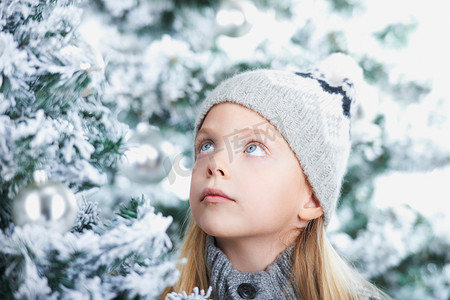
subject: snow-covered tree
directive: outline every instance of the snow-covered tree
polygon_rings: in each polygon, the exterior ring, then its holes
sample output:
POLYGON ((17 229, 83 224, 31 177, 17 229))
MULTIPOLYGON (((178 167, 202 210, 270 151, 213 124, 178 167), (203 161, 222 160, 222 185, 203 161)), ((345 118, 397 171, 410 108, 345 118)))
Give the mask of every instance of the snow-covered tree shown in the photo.
MULTIPOLYGON (((0 294, 2 299, 102 299, 143 297, 156 298, 168 284, 172 284, 177 277, 174 260, 167 256, 172 243, 166 233, 172 218, 156 214, 147 199, 133 199, 110 221, 104 222, 100 219, 97 204, 83 198, 83 192, 108 182, 107 176, 116 166, 126 125, 117 122, 115 113, 104 104, 104 63, 101 55, 83 41, 76 32, 82 17, 82 10, 77 1, 2 1, 0 9, 0 217, 2 230, 0 240, 0 294), (48 177, 71 188, 80 197, 78 218, 71 231, 64 234, 39 225, 13 226, 11 217, 14 198, 31 181, 35 170, 44 170, 48 177)), ((52 197, 62 197, 54 189, 52 197)))

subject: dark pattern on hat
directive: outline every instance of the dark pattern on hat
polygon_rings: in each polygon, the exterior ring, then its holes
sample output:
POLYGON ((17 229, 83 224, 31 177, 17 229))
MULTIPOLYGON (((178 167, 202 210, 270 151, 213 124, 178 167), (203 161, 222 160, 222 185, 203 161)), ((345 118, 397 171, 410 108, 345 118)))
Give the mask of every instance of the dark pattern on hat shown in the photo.
MULTIPOLYGON (((317 77, 313 74, 309 72, 308 73, 296 72, 294 73, 297 75, 306 78, 315 79, 313 80, 319 81, 318 82, 324 91, 333 94, 340 94, 343 96, 342 101, 343 114, 348 118, 350 118, 350 112, 352 100, 351 99, 347 94, 345 90, 340 86, 333 86, 331 85, 323 79, 317 77)), ((354 85, 347 79, 344 79, 343 82, 349 86, 350 88, 354 85)), ((322 73, 321 77, 325 77, 322 73)))

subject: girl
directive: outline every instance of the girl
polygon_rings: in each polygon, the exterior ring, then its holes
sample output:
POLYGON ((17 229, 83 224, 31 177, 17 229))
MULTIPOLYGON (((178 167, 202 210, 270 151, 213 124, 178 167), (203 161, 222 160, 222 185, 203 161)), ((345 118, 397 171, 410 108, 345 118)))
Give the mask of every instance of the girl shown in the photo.
POLYGON ((352 68, 362 79, 362 72, 351 59, 341 54, 334 54, 322 65, 322 69, 301 73, 266 70, 249 71, 233 77, 220 84, 205 100, 195 124, 195 163, 192 173, 190 199, 192 218, 180 255, 187 258, 187 263, 182 267, 179 281, 164 293, 190 291, 196 286, 205 290, 212 286, 212 299, 375 299, 388 298, 360 276, 340 258, 326 238, 325 229, 335 210, 350 149, 350 110, 355 97, 351 81, 332 72, 335 61, 344 62, 337 70, 352 68))

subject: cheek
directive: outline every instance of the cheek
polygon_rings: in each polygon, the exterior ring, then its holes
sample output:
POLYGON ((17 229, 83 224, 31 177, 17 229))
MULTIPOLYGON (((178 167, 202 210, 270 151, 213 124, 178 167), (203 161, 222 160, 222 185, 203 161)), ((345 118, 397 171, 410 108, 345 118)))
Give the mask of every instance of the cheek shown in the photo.
POLYGON ((305 187, 302 187, 298 174, 294 174, 289 172, 283 172, 279 169, 275 169, 270 172, 266 171, 262 172, 254 171, 244 176, 239 180, 241 189, 248 204, 252 206, 254 210, 278 217, 290 212, 296 212, 300 202, 299 200, 305 193, 305 187))
POLYGON ((200 204, 201 204, 198 199, 197 193, 192 189, 194 188, 191 184, 191 192, 189 202, 191 213, 192 216, 197 223, 198 225, 199 219, 199 215, 201 211, 200 208, 200 204))
POLYGON ((195 164, 191 175, 189 199, 191 208, 194 208, 197 202, 193 200, 197 199, 200 195, 201 191, 200 192, 201 186, 201 179, 199 175, 200 174, 200 170, 199 165, 195 164))
POLYGON ((272 195, 278 193, 283 187, 286 183, 285 175, 280 172, 276 169, 262 169, 254 168, 242 173, 239 176, 241 185, 244 189, 246 188, 253 193, 261 195, 264 195, 268 193, 272 195))
POLYGON ((243 204, 250 210, 269 217, 271 215, 277 212, 272 211, 276 209, 283 199, 283 194, 280 192, 284 189, 280 185, 280 178, 266 172, 250 172, 248 173, 242 173, 238 181, 239 183, 239 188, 243 200, 244 200, 243 204))
POLYGON ((192 188, 196 186, 203 180, 204 180, 204 174, 206 166, 204 160, 200 160, 200 161, 195 162, 191 174, 191 194, 192 192, 192 188))

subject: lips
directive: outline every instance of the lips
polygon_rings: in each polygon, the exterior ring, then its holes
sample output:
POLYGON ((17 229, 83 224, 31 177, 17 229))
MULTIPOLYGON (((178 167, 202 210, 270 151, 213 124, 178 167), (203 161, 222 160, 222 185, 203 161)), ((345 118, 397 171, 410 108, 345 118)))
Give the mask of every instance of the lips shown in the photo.
POLYGON ((204 189, 201 195, 201 201, 204 202, 211 203, 228 202, 232 202, 236 201, 232 199, 222 191, 219 189, 211 188, 207 188, 205 189, 204 189))

